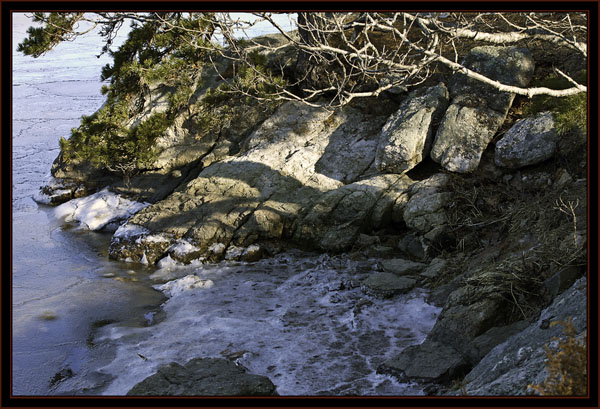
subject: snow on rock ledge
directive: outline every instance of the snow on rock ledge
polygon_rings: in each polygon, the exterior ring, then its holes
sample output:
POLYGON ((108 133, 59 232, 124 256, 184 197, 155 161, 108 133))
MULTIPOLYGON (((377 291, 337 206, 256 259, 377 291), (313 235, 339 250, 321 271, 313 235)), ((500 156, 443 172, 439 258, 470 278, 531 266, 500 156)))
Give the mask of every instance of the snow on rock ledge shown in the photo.
POLYGON ((88 194, 87 188, 82 184, 74 181, 64 180, 63 179, 59 180, 51 176, 50 175, 37 192, 32 197, 35 202, 39 204, 54 206, 64 203, 72 199, 84 197, 88 194))
POLYGON ((175 261, 185 264, 188 264, 195 260, 202 259, 203 253, 201 249, 195 246, 188 241, 183 239, 180 239, 174 244, 169 248, 169 257, 175 261))
POLYGON ((173 243, 173 239, 165 234, 153 234, 147 229, 141 226, 130 223, 126 223, 118 228, 111 240, 109 248, 109 257, 114 259, 125 260, 147 264, 153 264, 164 256, 173 243))
POLYGON ((105 188, 101 191, 86 197, 71 200, 58 206, 55 210, 55 216, 62 219, 66 222, 71 222, 75 221, 79 222, 81 227, 91 230, 99 230, 111 223, 126 220, 148 205, 148 203, 142 203, 129 200, 119 196, 105 188))

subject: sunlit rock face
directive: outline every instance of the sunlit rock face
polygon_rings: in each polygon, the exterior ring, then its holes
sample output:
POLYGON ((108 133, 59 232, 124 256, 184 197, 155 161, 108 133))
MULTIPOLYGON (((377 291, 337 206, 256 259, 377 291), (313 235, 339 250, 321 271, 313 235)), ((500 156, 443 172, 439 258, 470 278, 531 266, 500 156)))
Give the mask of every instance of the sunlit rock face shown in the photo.
POLYGON ((434 128, 447 108, 448 102, 448 93, 445 84, 441 83, 436 86, 428 88, 418 88, 409 94, 399 107, 397 112, 392 114, 382 129, 379 138, 375 165, 381 172, 392 173, 404 173, 415 167, 429 154, 434 136, 434 128))

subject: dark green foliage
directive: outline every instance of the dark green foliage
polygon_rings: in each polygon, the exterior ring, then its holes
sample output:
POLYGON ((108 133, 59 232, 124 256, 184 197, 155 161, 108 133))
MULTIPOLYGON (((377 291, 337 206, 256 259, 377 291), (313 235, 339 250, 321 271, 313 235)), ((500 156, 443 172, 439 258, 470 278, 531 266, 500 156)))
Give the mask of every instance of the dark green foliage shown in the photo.
POLYGON ((198 30, 206 29, 207 23, 202 13, 191 13, 185 17, 181 16, 177 13, 161 13, 161 18, 167 19, 171 18, 176 19, 178 24, 177 28, 166 27, 163 23, 153 20, 141 24, 134 23, 126 41, 116 52, 108 51, 113 58, 113 64, 104 66, 101 76, 102 80, 110 79, 112 89, 117 93, 136 93, 145 85, 159 82, 171 86, 190 85, 198 71, 204 59, 204 47, 210 44, 203 38, 199 38, 197 33, 189 33, 184 29, 191 28, 198 30))
MULTIPOLYGON (((172 122, 165 113, 155 113, 135 127, 129 128, 115 123, 110 113, 110 108, 106 105, 91 116, 82 118, 81 127, 72 130, 72 134, 69 140, 61 138, 60 145, 63 154, 81 160, 87 161, 100 168, 106 168, 127 175, 133 174, 136 170, 143 169, 149 165, 156 159, 157 153, 154 145, 156 138, 163 134, 172 122)), ((113 110, 115 117, 124 116, 124 111, 127 107, 119 106, 120 112, 113 110)))
MULTIPOLYGON (((178 112, 188 104, 204 61, 208 39, 201 33, 210 32, 210 13, 149 13, 133 21, 131 30, 126 41, 116 51, 110 50, 113 32, 124 20, 125 16, 114 16, 112 21, 101 30, 107 41, 102 52, 108 52, 113 59, 113 63, 104 66, 100 79, 110 81, 109 85, 102 85, 101 93, 107 97, 106 103, 93 115, 83 117, 80 127, 72 130, 70 139, 61 138, 59 143, 64 157, 89 162, 97 167, 111 170, 128 176, 148 166, 156 157, 155 141, 173 121, 178 112), (140 114, 146 92, 160 84, 175 90, 168 96, 169 106, 167 112, 154 114, 133 128, 129 126, 140 114), (169 23, 177 24, 174 29, 169 23)), ((18 49, 28 55, 39 56, 64 40, 75 36, 74 25, 82 17, 83 13, 35 13, 35 21, 45 23, 43 27, 29 29, 29 37, 20 44, 18 49)))
MULTIPOLYGON (((584 92, 565 97, 554 97, 542 95, 534 97, 524 108, 524 116, 532 116, 543 111, 552 111, 556 124, 556 128, 560 135, 565 135, 572 132, 580 132, 585 134, 587 127, 587 93, 584 92)), ((572 85, 565 79, 553 74, 534 84, 534 85, 558 90, 568 88, 572 85)), ((574 79, 581 84, 586 84, 586 71, 584 70, 577 75, 574 79)))
MULTIPOLYGON (((235 118, 237 114, 233 107, 247 105, 256 104, 257 100, 261 101, 262 106, 265 111, 273 111, 282 103, 274 97, 278 86, 285 87, 286 83, 285 79, 279 76, 271 75, 266 66, 268 57, 257 52, 252 52, 248 55, 252 66, 234 66, 234 74, 230 81, 221 83, 217 88, 211 88, 206 91, 202 99, 196 104, 198 108, 198 114, 195 118, 198 128, 202 130, 199 135, 200 136, 219 131, 222 126, 235 118), (269 76, 270 80, 265 82, 263 74, 269 76), (242 89, 243 93, 235 91, 242 89)), ((241 40, 238 45, 245 43, 241 40)))
MULTIPOLYGON (((69 139, 61 138, 59 143, 64 158, 88 162, 97 167, 129 176, 148 167, 156 157, 155 141, 171 125, 178 114, 189 106, 202 77, 202 71, 209 68, 207 54, 219 46, 210 43, 213 22, 211 13, 164 13, 98 13, 104 19, 100 30, 106 44, 101 51, 112 56, 112 63, 102 68, 101 79, 110 83, 101 87, 101 93, 106 96, 106 103, 93 115, 83 117, 80 126, 73 130, 69 139), (139 122, 150 94, 159 88, 166 93, 169 106, 165 113, 155 114, 139 122), (118 28, 129 20, 132 27, 125 42, 115 51, 110 46, 118 28)), ((239 104, 254 104, 258 98, 270 108, 278 105, 272 95, 286 82, 266 69, 267 57, 257 52, 249 52, 249 65, 239 64, 234 66, 234 75, 230 82, 210 91, 198 104, 198 125, 203 134, 216 131, 235 117, 233 107, 239 104)), ((84 15, 75 13, 37 13, 35 18, 45 26, 30 30, 30 36, 18 47, 22 51, 37 57, 61 41, 79 36, 75 23, 84 15)), ((241 41, 235 45, 243 48, 245 42, 241 41)))
POLYGON ((18 45, 17 51, 22 52, 26 55, 37 57, 41 56, 61 42, 70 38, 74 26, 82 17, 84 13, 44 13, 38 12, 33 14, 33 22, 46 22, 45 26, 41 27, 31 27, 27 30, 28 36, 23 42, 18 45))
POLYGON ((287 85, 286 80, 280 76, 272 74, 266 66, 267 62, 267 56, 258 52, 254 51, 249 53, 248 59, 251 65, 234 65, 234 75, 230 83, 223 83, 216 89, 208 90, 202 104, 217 105, 225 101, 229 101, 234 100, 241 103, 250 104, 255 103, 257 99, 264 103, 270 108, 277 106, 276 97, 278 89, 283 88, 287 85), (241 94, 236 90, 243 90, 241 94))

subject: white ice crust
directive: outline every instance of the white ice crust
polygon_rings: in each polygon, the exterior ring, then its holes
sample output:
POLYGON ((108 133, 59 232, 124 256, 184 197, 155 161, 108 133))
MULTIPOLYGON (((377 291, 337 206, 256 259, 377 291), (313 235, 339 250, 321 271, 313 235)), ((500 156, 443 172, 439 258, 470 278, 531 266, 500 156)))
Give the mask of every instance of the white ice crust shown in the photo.
POLYGON ((284 254, 252 264, 231 263, 184 265, 169 270, 170 260, 164 259, 164 266, 150 277, 162 281, 170 275, 178 279, 153 286, 169 297, 162 307, 167 318, 148 327, 138 328, 109 325, 102 329, 99 341, 115 342, 118 346, 117 357, 100 370, 116 377, 102 394, 123 395, 137 383, 156 372, 159 366, 175 361, 182 364, 195 357, 223 357, 233 353, 240 353, 239 363, 255 374, 268 376, 275 384, 280 395, 311 395, 316 393, 406 395, 423 393, 418 385, 403 384, 385 375, 376 374, 376 369, 385 360, 397 355, 405 347, 422 342, 433 326, 441 309, 425 303, 425 294, 418 290, 388 300, 372 299, 362 294, 359 287, 339 286, 342 281, 352 278, 360 281, 369 275, 372 265, 329 256, 291 257, 284 254), (145 356, 149 360, 140 360, 138 354, 145 356))
POLYGON ((148 203, 142 203, 128 200, 112 192, 106 188, 101 191, 83 198, 74 199, 62 204, 55 209, 55 213, 56 217, 61 218, 66 222, 78 221, 81 227, 91 230, 98 230, 110 223, 114 221, 126 219, 130 217, 148 205, 148 203))
POLYGON ((156 289, 161 291, 169 297, 175 296, 181 293, 200 288, 209 288, 213 286, 213 282, 210 280, 203 280, 199 277, 191 274, 177 280, 173 280, 161 285, 154 286, 156 289))
POLYGON ((187 241, 183 240, 178 240, 169 250, 178 256, 182 256, 199 250, 199 248, 198 248, 187 241))
POLYGON ((147 235, 151 232, 149 230, 141 226, 135 224, 127 223, 120 226, 114 234, 113 237, 118 238, 124 239, 141 236, 147 235))

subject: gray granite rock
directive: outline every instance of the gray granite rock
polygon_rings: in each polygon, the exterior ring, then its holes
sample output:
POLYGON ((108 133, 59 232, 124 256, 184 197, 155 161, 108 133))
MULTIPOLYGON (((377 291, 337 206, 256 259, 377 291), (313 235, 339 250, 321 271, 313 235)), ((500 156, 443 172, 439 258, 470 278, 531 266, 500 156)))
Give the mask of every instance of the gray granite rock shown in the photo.
POLYGON ((524 330, 512 336, 506 341, 492 349, 470 372, 465 378, 467 395, 527 395, 527 384, 539 384, 543 382, 548 374, 545 368, 546 355, 544 345, 554 345, 552 338, 562 336, 562 325, 549 326, 551 321, 566 321, 570 316, 577 333, 584 335, 587 329, 587 282, 585 277, 576 281, 573 286, 556 298, 541 314, 538 320, 531 324, 524 330))
POLYGON ((420 273, 426 266, 426 264, 403 259, 396 258, 392 259, 383 260, 379 263, 384 271, 390 273, 400 276, 420 273))
MULTIPOLYGON (((227 246, 245 247, 267 240, 295 239, 307 246, 336 251, 351 248, 363 226, 375 220, 379 224, 391 217, 395 196, 390 193, 380 202, 383 194, 401 181, 399 175, 377 176, 354 182, 366 170, 374 160, 377 133, 385 120, 384 116, 372 117, 350 107, 334 113, 297 103, 288 103, 283 105, 254 131, 241 146, 238 154, 212 163, 170 196, 148 207, 128 222, 143 227, 153 233, 167 235, 175 240, 185 239, 206 254, 214 243, 221 243, 227 246)), ((113 254, 128 253, 127 247, 135 244, 116 243, 111 248, 113 254)), ((404 176, 401 183, 406 188, 412 181, 404 176)), ((216 260, 216 255, 205 255, 216 260)))
POLYGON ((422 344, 410 346, 403 350, 401 354, 391 359, 386 361, 378 367, 377 372, 392 375, 401 381, 415 381, 415 380, 427 382, 448 380, 451 377, 458 375, 466 369, 468 365, 462 354, 450 345, 426 339, 422 344))
POLYGON ((397 275, 383 272, 384 273, 375 273, 371 275, 365 280, 362 282, 361 289, 364 293, 382 298, 388 298, 398 294, 407 292, 416 285, 416 280, 405 277, 398 277, 397 275))
POLYGON ((495 155, 495 163, 499 166, 514 169, 539 163, 548 159, 553 156, 556 150, 557 144, 559 138, 554 126, 554 121, 551 112, 543 112, 534 117, 520 120, 513 125, 496 144, 495 155))
MULTIPOLYGON (((469 78, 461 73, 455 73, 449 84, 451 102, 439 126, 431 151, 431 158, 448 170, 460 173, 470 173, 476 169, 487 146, 504 121, 514 98, 514 94, 499 91, 490 86, 469 78)), ((473 48, 464 59, 463 64, 468 68, 507 85, 526 86, 530 80, 534 69, 534 62, 529 51, 523 48, 511 47, 482 46, 473 48)))
POLYGON ((176 363, 171 363, 159 368, 156 374, 152 375, 134 386, 126 395, 130 396, 269 396, 276 395, 276 387, 267 377, 249 374, 243 369, 230 360, 211 358, 197 358, 188 362, 183 366, 176 363))
POLYGON ((423 160, 429 153, 434 136, 433 132, 434 124, 438 123, 448 104, 448 92, 444 84, 440 82, 437 86, 426 88, 419 88, 410 93, 401 104, 396 113, 392 114, 381 130, 375 161, 375 165, 381 172, 394 173, 403 173, 413 168, 423 160))
POLYGON ((441 272, 445 269, 447 265, 447 261, 441 258, 434 258, 430 263, 425 270, 419 274, 423 277, 433 279, 439 276, 441 272))
POLYGON ((420 233, 426 233, 439 226, 446 224, 447 218, 444 208, 452 197, 452 193, 448 192, 446 186, 448 182, 449 178, 447 174, 438 173, 411 186, 409 193, 410 198, 404 207, 403 216, 404 221, 408 227, 420 233))

